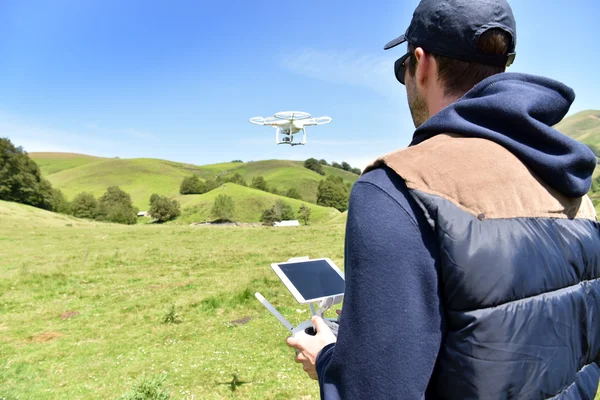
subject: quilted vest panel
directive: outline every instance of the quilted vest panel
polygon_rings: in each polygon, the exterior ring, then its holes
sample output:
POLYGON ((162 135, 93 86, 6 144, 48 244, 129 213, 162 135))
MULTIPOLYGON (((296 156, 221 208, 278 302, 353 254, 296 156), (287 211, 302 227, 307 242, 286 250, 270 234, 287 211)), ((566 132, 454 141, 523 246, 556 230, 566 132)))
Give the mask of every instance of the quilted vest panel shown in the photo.
POLYGON ((443 399, 594 399, 600 377, 600 271, 600 228, 590 198, 573 199, 564 197, 540 181, 515 157, 499 145, 482 139, 464 138, 453 135, 439 135, 418 145, 385 156, 368 169, 384 163, 402 177, 425 214, 439 241, 441 291, 447 315, 448 331, 441 349, 431 387, 443 399))

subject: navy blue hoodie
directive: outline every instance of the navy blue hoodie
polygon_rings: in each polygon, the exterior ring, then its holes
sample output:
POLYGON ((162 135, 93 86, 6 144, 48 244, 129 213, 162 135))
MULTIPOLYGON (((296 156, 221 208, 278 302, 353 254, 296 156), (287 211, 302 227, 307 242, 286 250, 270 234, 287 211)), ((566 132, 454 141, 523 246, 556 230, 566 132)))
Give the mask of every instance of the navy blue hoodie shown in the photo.
MULTIPOLYGON (((317 357, 317 370, 322 398, 416 399, 427 398, 427 389, 445 333, 444 307, 438 287, 438 243, 420 208, 411 197, 402 179, 385 166, 364 174, 355 184, 351 193, 345 243, 345 266, 346 290, 337 343, 325 347, 317 357)), ((486 138, 502 145, 514 154, 546 183, 569 197, 582 197, 590 188, 592 175, 597 159, 586 146, 551 128, 564 117, 574 99, 574 92, 565 85, 547 78, 504 72, 484 80, 458 100, 435 115, 415 131, 412 146, 440 133, 453 133, 468 137, 486 138)))

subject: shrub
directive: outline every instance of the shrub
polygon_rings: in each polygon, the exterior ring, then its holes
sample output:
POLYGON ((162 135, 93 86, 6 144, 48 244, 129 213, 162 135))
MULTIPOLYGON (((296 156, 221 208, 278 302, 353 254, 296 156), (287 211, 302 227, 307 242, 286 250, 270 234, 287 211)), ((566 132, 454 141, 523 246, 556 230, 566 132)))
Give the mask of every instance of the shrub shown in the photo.
POLYGON ((155 194, 153 194, 150 199, 150 203, 151 207, 149 212, 153 219, 160 223, 172 220, 178 217, 181 213, 180 208, 180 204, 175 200, 169 199, 168 197, 155 194))
POLYGON ((166 379, 166 375, 157 375, 153 377, 148 377, 144 376, 137 381, 129 392, 120 398, 119 400, 170 400, 170 394, 169 390, 162 388, 162 386, 166 379))
POLYGON ((261 216, 260 220, 263 224, 267 225, 271 225, 275 222, 286 220, 294 220, 294 213, 292 207, 287 203, 279 198, 275 203, 270 209, 264 210, 261 216))
POLYGON ((290 198, 297 199, 301 200, 301 196, 297 189, 295 188, 290 188, 285 194, 286 197, 290 198))
POLYGON ((238 173, 236 173, 236 174, 230 177, 225 178, 225 182, 229 182, 237 184, 244 186, 247 186, 247 184, 243 177, 238 173))
POLYGON ((69 214, 70 212, 71 205, 66 199, 62 192, 58 189, 53 188, 51 192, 52 194, 52 211, 65 214, 69 214))
POLYGON ((320 159, 319 162, 319 164, 327 166, 328 165, 329 165, 327 161, 324 159, 320 159))
POLYGON ((135 224, 137 221, 137 214, 138 210, 133 206, 130 195, 123 191, 117 186, 111 186, 98 201, 98 210, 97 219, 109 222, 125 224, 135 224))
POLYGON ((310 218, 311 213, 311 209, 304 204, 302 204, 298 212, 298 219, 299 219, 304 222, 305 225, 307 225, 310 218))
POLYGON ((200 180, 196 175, 184 178, 180 186, 180 194, 184 195, 189 194, 201 194, 205 192, 204 184, 200 180))
POLYGON ((81 218, 95 219, 98 214, 98 203, 92 193, 82 192, 76 196, 73 200, 71 204, 71 209, 72 215, 76 217, 81 218))
POLYGON ((264 191, 268 191, 268 186, 266 180, 261 176, 257 176, 252 179, 251 187, 260 190, 264 191))
POLYGON ((313 158, 308 158, 304 163, 304 167, 313 171, 321 175, 325 175, 325 173, 323 170, 322 166, 317 159, 313 158))
POLYGON ((229 221, 233 220, 233 215, 235 207, 233 199, 229 196, 221 194, 216 197, 211 213, 214 220, 229 221))

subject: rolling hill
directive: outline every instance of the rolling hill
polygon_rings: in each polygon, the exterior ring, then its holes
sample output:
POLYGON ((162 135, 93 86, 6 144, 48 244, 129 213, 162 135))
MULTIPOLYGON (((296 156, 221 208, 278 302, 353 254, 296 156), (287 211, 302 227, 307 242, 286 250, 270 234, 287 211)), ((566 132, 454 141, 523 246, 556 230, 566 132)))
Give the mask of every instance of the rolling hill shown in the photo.
MULTIPOLYGON (((149 197, 154 193, 172 197, 179 196, 179 187, 183 178, 195 174, 204 179, 213 179, 219 176, 231 176, 238 173, 249 183, 256 176, 262 175, 269 185, 277 188, 282 193, 291 188, 296 188, 304 201, 315 203, 318 182, 325 177, 303 167, 303 161, 268 160, 244 163, 225 163, 199 166, 156 159, 126 159, 104 158, 68 153, 30 153, 30 157, 38 163, 44 176, 56 187, 62 190, 69 201, 79 193, 85 191, 92 193, 97 197, 101 196, 109 186, 117 185, 130 194, 135 205, 141 209, 147 209, 149 197)), ((325 174, 339 176, 347 183, 352 183, 358 179, 358 175, 331 167, 324 166, 325 174)))
POLYGON ((49 227, 92 227, 101 224, 104 226, 108 224, 85 220, 62 214, 55 213, 38 208, 22 204, 0 200, 0 225, 5 228, 35 228, 40 226, 49 227))
MULTIPOLYGON (((555 126, 557 130, 585 144, 593 150, 597 157, 600 157, 600 110, 586 110, 573 115, 565 119, 555 126)), ((600 214, 600 192, 594 192, 590 191, 589 195, 595 203, 597 212, 600 214)), ((600 179, 600 166, 597 166, 594 172, 594 179, 600 179)))
POLYGON ((556 129, 565 134, 589 146, 599 158, 600 156, 600 110, 586 110, 588 111, 583 111, 566 118, 555 126, 556 129))
POLYGON ((231 183, 227 183, 222 186, 205 194, 199 195, 188 195, 175 197, 176 200, 180 202, 182 210, 182 215, 177 219, 176 223, 186 223, 207 221, 210 220, 210 214, 215 200, 218 195, 223 194, 230 196, 235 203, 234 220, 240 222, 255 222, 259 221, 261 215, 264 210, 270 208, 279 199, 283 200, 291 206, 296 213, 302 204, 306 204, 311 210, 311 214, 309 223, 320 223, 328 221, 338 217, 341 213, 334 208, 324 207, 294 199, 272 194, 259 190, 231 183))

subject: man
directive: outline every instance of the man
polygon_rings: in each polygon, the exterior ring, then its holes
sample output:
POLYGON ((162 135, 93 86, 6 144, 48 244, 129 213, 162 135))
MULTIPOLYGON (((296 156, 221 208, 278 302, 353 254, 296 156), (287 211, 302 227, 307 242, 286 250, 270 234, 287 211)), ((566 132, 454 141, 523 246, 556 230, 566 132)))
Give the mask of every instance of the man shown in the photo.
POLYGON ((322 399, 369 399, 594 399, 600 375, 600 228, 588 192, 596 159, 588 148, 551 128, 565 116, 574 98, 573 90, 551 79, 503 72, 515 57, 516 29, 512 11, 505 0, 422 0, 405 34, 386 45, 386 49, 408 41, 408 53, 395 63, 396 78, 406 86, 409 105, 416 128, 410 147, 384 156, 371 165, 353 187, 350 200, 345 247, 346 290, 337 340, 318 317, 313 319, 318 335, 288 338, 288 344, 299 351, 297 358, 309 375, 319 381, 322 399))

